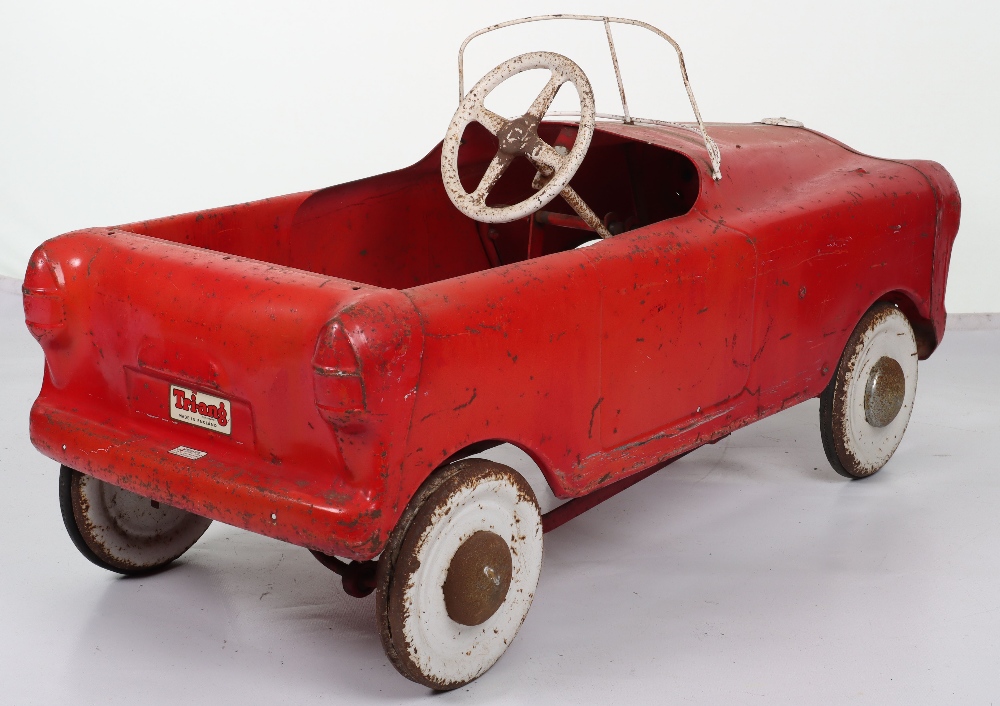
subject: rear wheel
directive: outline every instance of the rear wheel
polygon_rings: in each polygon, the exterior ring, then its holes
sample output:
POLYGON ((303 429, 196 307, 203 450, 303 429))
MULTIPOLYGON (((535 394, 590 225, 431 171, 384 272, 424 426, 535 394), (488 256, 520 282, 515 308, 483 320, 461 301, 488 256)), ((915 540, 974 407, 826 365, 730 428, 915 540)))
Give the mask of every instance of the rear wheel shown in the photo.
POLYGON ((140 574, 162 568, 179 557, 197 541, 211 524, 211 520, 153 500, 62 465, 59 485, 62 516, 69 535, 80 552, 97 566, 123 574, 140 574))
POLYGON ((873 474, 883 467, 899 445, 910 418, 917 382, 917 347, 912 327, 904 314, 889 303, 878 303, 866 313, 849 339, 832 380, 820 398, 820 424, 822 441, 828 460, 838 473, 850 478, 862 478, 873 474))
POLYGON ((387 656, 399 672, 415 682, 440 690, 457 688, 480 676, 497 661, 514 638, 531 605, 542 563, 542 518, 534 493, 525 479, 507 466, 480 459, 457 462, 438 472, 417 493, 392 534, 379 562, 376 591, 380 636, 387 656))

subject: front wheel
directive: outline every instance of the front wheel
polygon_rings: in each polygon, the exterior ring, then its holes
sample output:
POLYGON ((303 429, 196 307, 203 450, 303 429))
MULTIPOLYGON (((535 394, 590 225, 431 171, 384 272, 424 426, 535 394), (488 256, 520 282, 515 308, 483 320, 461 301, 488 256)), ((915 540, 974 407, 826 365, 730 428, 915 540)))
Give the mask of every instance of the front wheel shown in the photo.
POLYGON ((538 504, 530 485, 515 470, 490 461, 475 459, 452 464, 431 477, 413 498, 389 540, 379 562, 376 587, 378 628, 385 652, 396 669, 407 678, 434 689, 445 690, 463 686, 488 670, 501 656, 515 636, 531 605, 542 563, 542 522, 538 504))
POLYGON ((910 418, 917 385, 917 347, 912 327, 904 314, 891 304, 882 302, 872 307, 861 320, 849 339, 832 380, 820 398, 820 422, 822 442, 829 462, 838 473, 850 478, 862 478, 872 475, 884 466, 899 445, 910 418))
POLYGON ((146 573, 166 566, 187 551, 207 530, 211 520, 139 495, 115 485, 81 473, 66 466, 61 466, 59 486, 60 504, 65 527, 76 547, 90 561, 103 568, 126 575, 146 573))

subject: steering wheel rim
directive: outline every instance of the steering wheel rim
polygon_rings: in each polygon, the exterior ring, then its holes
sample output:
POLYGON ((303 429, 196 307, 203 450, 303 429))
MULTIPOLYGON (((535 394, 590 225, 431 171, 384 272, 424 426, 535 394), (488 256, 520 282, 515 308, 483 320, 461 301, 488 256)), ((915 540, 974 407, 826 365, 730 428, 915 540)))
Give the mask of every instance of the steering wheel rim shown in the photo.
POLYGON ((592 139, 596 120, 593 90, 583 70, 569 58, 553 52, 529 52, 507 60, 482 77, 462 100, 448 127, 443 144, 441 164, 443 183, 450 199, 461 212, 477 221, 485 223, 504 223, 528 216, 551 202, 567 185, 583 161, 592 139), (580 104, 580 123, 573 147, 565 156, 538 136, 537 127, 559 89, 566 83, 572 84, 578 93, 580 104), (505 80, 530 69, 549 69, 550 79, 523 116, 513 120, 508 120, 487 109, 484 104, 486 97, 505 80), (478 122, 498 138, 500 146, 476 189, 470 193, 465 191, 458 173, 458 153, 464 129, 473 121, 478 122), (511 162, 519 155, 525 157, 550 178, 537 192, 517 204, 495 207, 485 205, 486 198, 511 162))

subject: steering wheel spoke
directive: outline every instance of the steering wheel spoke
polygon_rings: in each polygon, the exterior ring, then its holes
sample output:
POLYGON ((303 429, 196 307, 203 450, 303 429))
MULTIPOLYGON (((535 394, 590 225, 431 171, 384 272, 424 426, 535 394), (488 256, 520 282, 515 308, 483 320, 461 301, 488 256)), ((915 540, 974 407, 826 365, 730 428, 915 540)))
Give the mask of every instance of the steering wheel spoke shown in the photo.
POLYGON ((498 152, 491 161, 478 186, 469 196, 473 203, 480 204, 485 204, 485 199, 516 156, 502 152, 498 152))
POLYGON ((552 75, 545 86, 535 99, 527 110, 527 114, 531 115, 540 121, 548 110, 560 88, 569 80, 559 72, 553 71, 552 75))
POLYGON ((509 121, 505 118, 490 110, 481 104, 473 117, 475 121, 487 129, 496 137, 507 128, 509 121))
POLYGON ((529 158, 534 165, 547 176, 557 173, 566 166, 568 156, 563 156, 553 147, 539 137, 531 146, 529 158), (545 174, 546 170, 550 173, 545 174))

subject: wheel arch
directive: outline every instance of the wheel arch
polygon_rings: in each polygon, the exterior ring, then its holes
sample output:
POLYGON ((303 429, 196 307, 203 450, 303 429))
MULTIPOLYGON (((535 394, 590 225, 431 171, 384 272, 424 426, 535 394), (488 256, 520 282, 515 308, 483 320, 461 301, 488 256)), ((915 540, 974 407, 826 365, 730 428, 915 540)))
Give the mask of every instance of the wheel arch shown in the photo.
POLYGON ((925 316, 916 298, 911 294, 903 290, 893 290, 882 295, 871 305, 874 306, 880 302, 887 302, 893 304, 905 315, 913 329, 917 344, 918 359, 922 361, 931 355, 940 341, 940 336, 928 311, 925 316))
POLYGON ((514 469, 523 476, 532 488, 537 497, 541 498, 543 490, 554 495, 557 487, 555 480, 555 472, 541 455, 535 452, 530 446, 511 439, 494 438, 477 441, 467 444, 443 460, 428 476, 429 477, 442 468, 460 460, 477 457, 481 454, 504 445, 509 445, 514 447, 525 454, 535 466, 537 472, 531 472, 531 469, 514 469))
MULTIPOLYGON (((400 522, 405 521, 408 507, 435 478, 441 474, 444 470, 462 460, 478 458, 493 461, 494 459, 482 455, 489 451, 508 444, 523 453, 534 464, 534 469, 521 467, 514 468, 528 483, 538 499, 543 512, 547 511, 545 499, 552 502, 556 495, 556 473, 540 454, 536 453, 530 446, 509 438, 488 438, 465 443, 456 450, 445 456, 431 469, 411 477, 399 498, 395 511, 383 515, 382 536, 386 543, 390 534, 400 522)), ((503 465, 503 461, 494 461, 503 465)))

